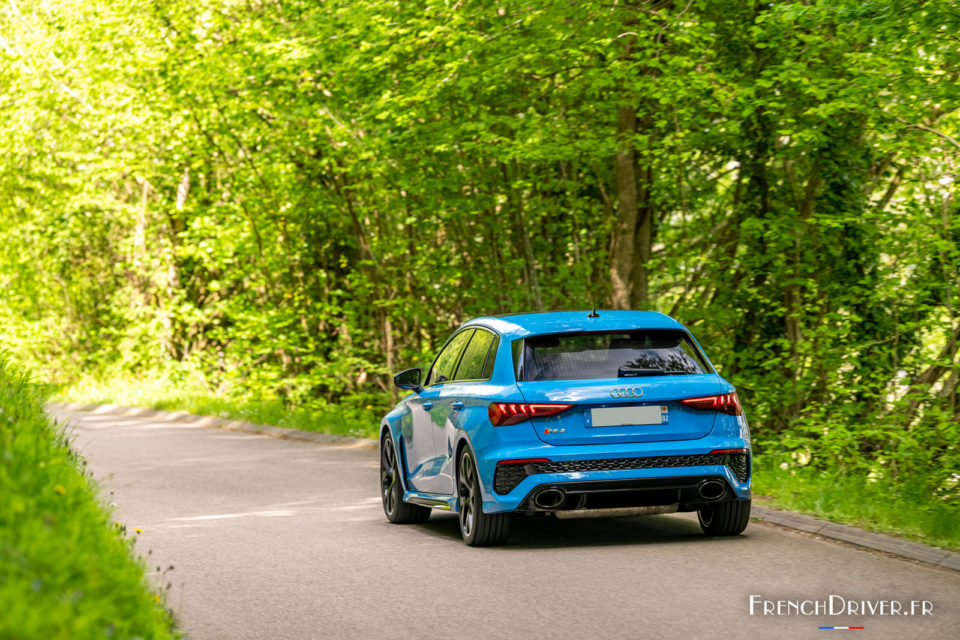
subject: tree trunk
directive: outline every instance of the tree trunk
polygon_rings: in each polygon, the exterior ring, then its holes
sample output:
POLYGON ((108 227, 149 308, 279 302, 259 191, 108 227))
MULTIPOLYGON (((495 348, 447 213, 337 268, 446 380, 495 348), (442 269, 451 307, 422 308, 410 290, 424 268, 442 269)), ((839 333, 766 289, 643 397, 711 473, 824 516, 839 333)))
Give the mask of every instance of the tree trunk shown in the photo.
POLYGON ((619 146, 616 156, 616 170, 618 197, 616 223, 612 231, 610 258, 610 271, 611 289, 610 302, 613 309, 629 309, 631 301, 634 258, 637 236, 638 206, 635 136, 637 122, 636 109, 632 107, 620 107, 618 115, 617 130, 619 146))
MULTIPOLYGON (((654 212, 651 202, 651 192, 653 184, 653 168, 648 164, 638 172, 641 180, 638 192, 639 197, 638 212, 635 241, 635 251, 632 278, 632 294, 631 299, 633 308, 643 309, 649 306, 649 265, 652 253, 654 212)), ((648 118, 642 118, 641 125, 645 124, 648 118)))
POLYGON ((515 197, 516 205, 515 209, 517 226, 520 232, 523 253, 528 286, 532 295, 535 308, 538 312, 544 309, 541 296, 537 272, 537 265, 535 256, 532 247, 530 236, 525 218, 522 197, 515 197))
MULTIPOLYGON (((518 251, 523 258, 524 279, 533 304, 536 311, 543 311, 543 306, 537 274, 537 266, 524 213, 523 194, 516 191, 513 186, 509 170, 506 164, 501 163, 500 167, 505 183, 505 191, 508 199, 507 206, 514 225, 515 235, 519 244, 518 251)), ((519 176, 519 169, 515 163, 514 168, 515 173, 519 176)))

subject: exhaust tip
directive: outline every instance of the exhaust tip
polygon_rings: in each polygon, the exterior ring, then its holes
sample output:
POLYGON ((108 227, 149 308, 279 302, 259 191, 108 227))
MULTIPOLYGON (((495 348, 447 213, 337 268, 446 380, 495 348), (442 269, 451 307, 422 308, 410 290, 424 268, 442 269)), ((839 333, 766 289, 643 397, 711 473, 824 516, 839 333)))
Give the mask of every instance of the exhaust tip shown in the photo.
POLYGON ((534 498, 534 504, 540 508, 550 510, 555 509, 563 503, 566 497, 564 492, 558 489, 552 488, 541 490, 534 498))
POLYGON ((698 485, 697 490, 699 497, 705 500, 713 501, 722 498, 726 492, 726 488, 722 482, 715 480, 705 480, 698 485))

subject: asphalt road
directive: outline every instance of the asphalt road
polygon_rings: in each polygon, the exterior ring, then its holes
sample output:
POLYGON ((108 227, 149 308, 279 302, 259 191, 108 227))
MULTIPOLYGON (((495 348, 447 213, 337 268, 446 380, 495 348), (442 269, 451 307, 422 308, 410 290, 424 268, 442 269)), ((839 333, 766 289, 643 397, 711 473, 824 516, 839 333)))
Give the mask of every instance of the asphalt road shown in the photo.
POLYGON ((858 633, 865 638, 960 638, 960 572, 893 558, 753 522, 742 536, 731 539, 703 538, 695 518, 687 514, 589 521, 525 520, 516 522, 510 546, 476 550, 461 544, 455 515, 435 513, 426 525, 398 526, 385 522, 378 494, 378 463, 375 451, 291 441, 142 418, 60 412, 74 433, 75 444, 102 485, 104 501, 116 503, 115 517, 138 533, 137 550, 146 557, 152 579, 169 586, 168 603, 192 639, 379 638, 807 638, 829 633, 858 633), (800 615, 762 616, 762 603, 750 614, 751 595, 772 601, 877 601, 930 601, 933 615, 804 616, 800 615), (819 626, 863 626, 863 631, 820 631, 819 626))

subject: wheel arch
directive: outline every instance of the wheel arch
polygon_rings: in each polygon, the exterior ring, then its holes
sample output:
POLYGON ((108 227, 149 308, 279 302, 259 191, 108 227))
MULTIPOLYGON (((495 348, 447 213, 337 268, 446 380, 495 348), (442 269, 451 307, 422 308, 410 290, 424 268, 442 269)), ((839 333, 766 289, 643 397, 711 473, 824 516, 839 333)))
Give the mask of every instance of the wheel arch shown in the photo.
POLYGON ((469 450, 476 463, 476 454, 468 435, 461 429, 459 431, 456 443, 454 455, 454 463, 453 467, 454 473, 454 477, 455 483, 459 478, 459 463, 460 457, 464 449, 469 450))
POLYGON ((460 456, 464 449, 468 450, 473 458, 477 471, 477 476, 482 495, 485 501, 491 499, 490 489, 484 481, 483 475, 480 471, 480 461, 470 438, 466 431, 460 429, 457 439, 456 445, 454 449, 454 462, 453 466, 454 476, 454 486, 456 491, 457 482, 459 481, 459 462, 460 456))
POLYGON ((405 453, 403 445, 402 436, 394 437, 393 428, 389 421, 385 419, 381 425, 380 430, 380 435, 378 441, 378 448, 382 448, 384 438, 389 437, 393 444, 396 461, 402 488, 404 492, 409 491, 409 487, 406 476, 407 468, 405 453))

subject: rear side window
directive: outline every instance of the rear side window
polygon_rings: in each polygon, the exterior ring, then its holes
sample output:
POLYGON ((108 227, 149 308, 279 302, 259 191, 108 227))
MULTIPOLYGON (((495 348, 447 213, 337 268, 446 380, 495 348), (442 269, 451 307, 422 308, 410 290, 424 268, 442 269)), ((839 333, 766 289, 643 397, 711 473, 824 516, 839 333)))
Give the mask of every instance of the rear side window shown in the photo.
POLYGON ((484 367, 494 336, 489 331, 477 329, 465 350, 454 379, 459 380, 481 380, 484 376, 484 367))
POLYGON ((518 364, 518 380, 533 381, 640 377, 645 376, 700 374, 713 372, 685 332, 673 330, 635 330, 622 332, 564 334, 530 337, 523 341, 522 355, 518 364))
POLYGON ((499 337, 495 336, 494 337, 486 359, 483 370, 482 379, 487 380, 491 379, 498 347, 499 345, 499 337))
POLYGON ((475 330, 469 329, 457 334, 451 339, 438 356, 435 361, 428 376, 425 386, 443 382, 452 379, 459 357, 468 341, 475 330))

